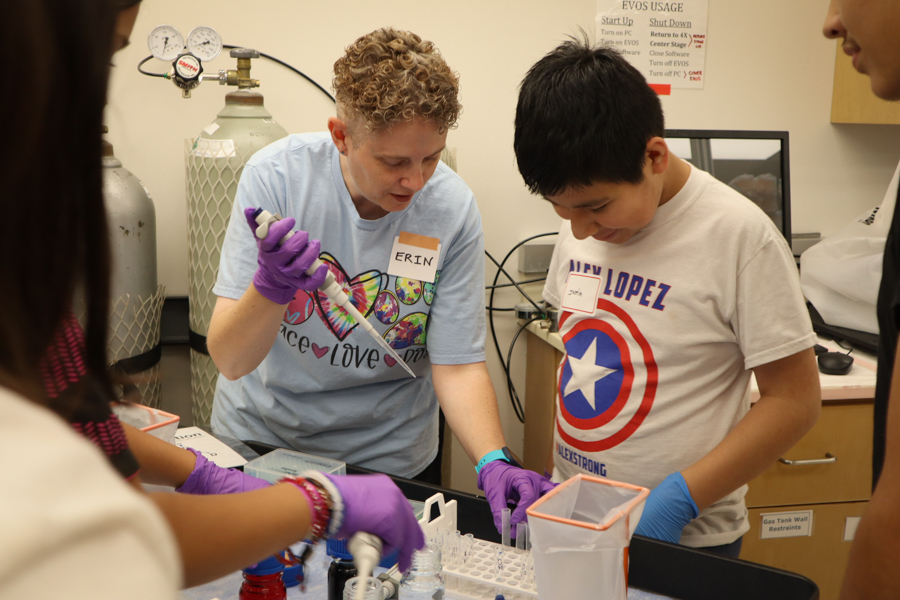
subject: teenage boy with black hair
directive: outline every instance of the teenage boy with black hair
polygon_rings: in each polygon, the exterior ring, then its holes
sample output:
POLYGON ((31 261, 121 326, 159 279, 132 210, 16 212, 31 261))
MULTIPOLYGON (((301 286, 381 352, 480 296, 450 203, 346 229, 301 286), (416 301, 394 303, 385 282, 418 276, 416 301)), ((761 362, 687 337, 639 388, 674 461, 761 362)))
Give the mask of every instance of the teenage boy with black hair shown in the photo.
POLYGON ((812 346, 815 342, 790 249, 770 219, 748 199, 672 154, 666 144, 661 103, 642 75, 611 47, 596 47, 575 39, 560 45, 531 68, 521 86, 515 123, 515 148, 519 169, 530 190, 546 198, 563 219, 543 297, 561 310, 559 324, 566 351, 559 370, 554 452, 555 480, 587 472, 652 488, 636 533, 737 557, 742 536, 749 528, 744 498, 748 483, 812 428, 820 409, 820 390, 812 346), (750 374, 756 375, 761 397, 750 411, 750 374))

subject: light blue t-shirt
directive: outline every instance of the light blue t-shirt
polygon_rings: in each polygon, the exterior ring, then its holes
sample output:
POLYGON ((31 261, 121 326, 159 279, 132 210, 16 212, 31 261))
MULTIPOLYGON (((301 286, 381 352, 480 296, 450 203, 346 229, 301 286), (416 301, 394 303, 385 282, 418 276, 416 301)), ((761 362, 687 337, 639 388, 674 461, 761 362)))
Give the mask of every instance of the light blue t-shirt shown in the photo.
POLYGON ((219 376, 212 416, 213 430, 240 439, 270 443, 409 478, 421 472, 437 456, 438 404, 431 379, 431 364, 468 364, 485 360, 484 267, 481 220, 473 193, 443 162, 405 210, 371 221, 360 218, 342 177, 338 152, 327 133, 291 135, 255 153, 243 171, 226 236, 214 295, 237 299, 245 293, 257 268, 257 246, 243 214, 245 207, 259 207, 297 220, 296 228, 309 232, 311 239, 321 239, 320 259, 327 264, 359 310, 417 374, 414 380, 381 349, 375 340, 338 307, 331 306, 324 295, 299 290, 286 310, 274 347, 256 370, 234 382, 219 376), (395 277, 387 273, 393 241, 402 232, 440 239, 441 246, 436 284, 395 277))

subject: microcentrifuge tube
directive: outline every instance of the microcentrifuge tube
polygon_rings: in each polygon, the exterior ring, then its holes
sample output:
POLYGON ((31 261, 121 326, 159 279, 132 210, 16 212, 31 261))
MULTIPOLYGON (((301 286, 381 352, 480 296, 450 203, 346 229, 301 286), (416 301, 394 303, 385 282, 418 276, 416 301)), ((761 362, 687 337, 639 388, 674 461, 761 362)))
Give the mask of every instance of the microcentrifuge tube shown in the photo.
POLYGON ((510 514, 511 512, 509 508, 503 508, 501 511, 501 520, 502 528, 501 532, 502 536, 502 546, 510 546, 510 514))

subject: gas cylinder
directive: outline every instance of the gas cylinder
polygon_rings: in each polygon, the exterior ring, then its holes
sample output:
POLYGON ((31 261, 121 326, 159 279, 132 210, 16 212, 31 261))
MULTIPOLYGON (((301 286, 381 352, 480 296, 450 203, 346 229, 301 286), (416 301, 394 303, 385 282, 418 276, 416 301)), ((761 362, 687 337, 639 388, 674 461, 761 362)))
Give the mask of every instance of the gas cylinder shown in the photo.
POLYGON ((157 281, 156 222, 154 203, 142 182, 122 165, 121 161, 114 155, 112 144, 104 139, 102 154, 102 173, 103 191, 109 229, 111 265, 108 355, 114 366, 132 379, 141 395, 141 403, 158 408, 160 399, 159 362, 161 353, 160 338, 160 318, 166 290, 157 281))
MULTIPOLYGON (((239 180, 245 164, 253 154, 274 141, 287 136, 287 131, 276 122, 265 108, 262 94, 243 88, 226 95, 225 106, 197 138, 186 141, 185 152, 189 246, 189 287, 192 411, 195 426, 209 424, 218 372, 206 349, 206 337, 216 298, 211 292, 217 276, 221 251, 239 180)), ((238 59, 241 81, 259 82, 249 79, 249 61, 259 55, 256 51, 241 49, 230 54, 238 59)))

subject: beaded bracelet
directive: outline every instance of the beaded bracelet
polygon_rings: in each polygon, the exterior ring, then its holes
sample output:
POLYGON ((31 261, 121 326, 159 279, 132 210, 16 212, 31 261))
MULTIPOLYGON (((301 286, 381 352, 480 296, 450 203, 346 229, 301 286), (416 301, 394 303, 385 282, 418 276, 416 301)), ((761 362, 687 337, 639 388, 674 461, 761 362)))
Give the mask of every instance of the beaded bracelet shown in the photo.
MULTIPOLYGON (((277 560, 286 566, 292 566, 299 565, 303 568, 312 553, 314 545, 320 540, 329 536, 330 525, 332 510, 332 502, 330 494, 324 489, 301 477, 288 477, 279 481, 293 484, 308 500, 311 510, 311 522, 310 531, 311 535, 302 554, 298 558, 289 548, 281 553, 275 555, 277 560)), ((305 582, 301 580, 301 590, 305 592, 305 582)))
POLYGON ((290 483, 299 489, 309 501, 312 510, 309 543, 313 545, 328 535, 331 518, 331 500, 327 492, 307 479, 299 477, 288 477, 280 481, 290 483))
POLYGON ((335 537, 343 524, 344 516, 344 509, 343 500, 335 485, 325 474, 318 471, 308 470, 299 475, 317 485, 325 491, 327 496, 331 501, 330 507, 331 511, 331 519, 327 534, 327 537, 335 537))

